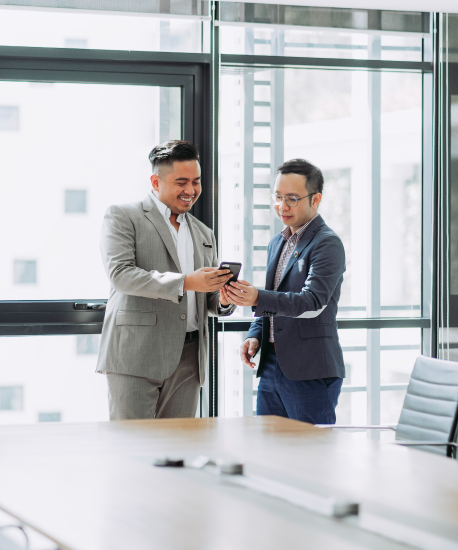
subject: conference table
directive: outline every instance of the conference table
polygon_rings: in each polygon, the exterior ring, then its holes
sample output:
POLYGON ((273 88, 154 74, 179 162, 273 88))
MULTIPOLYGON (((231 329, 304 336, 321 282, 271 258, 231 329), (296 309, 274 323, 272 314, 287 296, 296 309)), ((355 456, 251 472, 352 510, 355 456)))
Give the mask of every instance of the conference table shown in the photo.
POLYGON ((192 550, 315 549, 404 549, 408 547, 447 549, 458 548, 458 462, 435 454, 368 439, 356 438, 342 430, 320 429, 308 424, 272 416, 258 417, 151 420, 79 424, 47 424, 0 427, 0 509, 48 537, 62 550, 100 550, 187 549, 192 550), (343 517, 333 516, 314 509, 316 503, 357 503, 359 512, 343 517), (184 461, 184 467, 157 467, 154 462, 166 458, 184 461), (226 466, 243 464, 243 474, 229 475, 226 466))

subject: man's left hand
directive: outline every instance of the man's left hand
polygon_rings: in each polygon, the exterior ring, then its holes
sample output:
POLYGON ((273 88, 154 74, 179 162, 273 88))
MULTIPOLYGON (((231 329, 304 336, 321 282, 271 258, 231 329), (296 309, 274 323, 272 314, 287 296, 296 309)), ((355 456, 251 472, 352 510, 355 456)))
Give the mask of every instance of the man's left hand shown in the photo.
POLYGON ((227 285, 221 287, 220 292, 219 301, 222 306, 226 307, 228 306, 232 303, 229 297, 226 288, 227 290, 227 285))
POLYGON ((239 306, 256 306, 258 302, 258 290, 250 283, 244 280, 239 280, 236 282, 232 282, 228 285, 225 286, 226 291, 229 298, 231 302, 239 306))

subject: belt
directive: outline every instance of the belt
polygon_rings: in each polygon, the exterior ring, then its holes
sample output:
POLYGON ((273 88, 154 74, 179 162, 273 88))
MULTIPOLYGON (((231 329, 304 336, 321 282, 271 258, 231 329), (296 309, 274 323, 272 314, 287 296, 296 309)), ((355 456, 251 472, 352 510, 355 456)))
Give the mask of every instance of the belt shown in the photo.
POLYGON ((200 331, 196 330, 191 332, 186 332, 185 341, 190 341, 195 340, 199 338, 199 332, 200 331))

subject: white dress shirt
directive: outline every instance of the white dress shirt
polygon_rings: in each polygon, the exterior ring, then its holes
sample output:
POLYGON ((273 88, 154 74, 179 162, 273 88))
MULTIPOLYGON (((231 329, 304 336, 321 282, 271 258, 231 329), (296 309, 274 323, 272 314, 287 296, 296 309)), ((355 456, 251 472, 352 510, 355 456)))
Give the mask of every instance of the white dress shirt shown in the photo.
MULTIPOLYGON (((164 219, 169 229, 176 247, 181 269, 181 273, 186 275, 194 271, 194 251, 191 233, 185 215, 181 214, 177 216, 177 221, 180 225, 178 232, 170 221, 171 212, 170 208, 160 201, 151 190, 150 194, 153 200, 164 219)), ((195 291, 187 290, 187 323, 186 332, 198 330, 198 319, 196 298, 195 291)), ((179 292, 180 296, 184 295, 183 284, 179 292)))

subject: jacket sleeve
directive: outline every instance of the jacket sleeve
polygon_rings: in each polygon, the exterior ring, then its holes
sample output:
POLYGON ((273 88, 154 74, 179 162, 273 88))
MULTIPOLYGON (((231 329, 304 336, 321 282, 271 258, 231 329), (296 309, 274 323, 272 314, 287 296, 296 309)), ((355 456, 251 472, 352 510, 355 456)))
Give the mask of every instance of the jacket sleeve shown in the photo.
MULTIPOLYGON (((210 316, 217 316, 221 317, 230 315, 236 310, 236 305, 223 311, 219 309, 219 298, 220 294, 219 289, 218 291, 207 293, 207 309, 210 316)), ((213 232, 211 232, 212 248, 213 253, 212 256, 212 267, 218 267, 219 265, 216 247, 216 240, 213 232)))
POLYGON ((166 272, 162 273, 154 270, 149 271, 139 268, 136 263, 135 227, 126 212, 120 207, 115 205, 108 208, 103 221, 100 246, 103 264, 111 284, 116 291, 129 295, 145 297, 155 299, 162 299, 178 303, 180 302, 179 291, 185 277, 182 273, 166 272))
POLYGON ((246 337, 246 339, 251 338, 256 338, 260 343, 262 339, 263 324, 263 320, 260 316, 259 318, 252 322, 246 337))
POLYGON ((274 315, 298 318, 302 317, 307 318, 316 317, 324 310, 332 296, 337 285, 345 270, 345 253, 342 242, 336 235, 330 235, 319 242, 311 252, 310 265, 309 271, 303 287, 300 292, 284 292, 259 290, 259 298, 255 313, 256 316, 263 316, 274 315))
MULTIPOLYGON (((262 339, 263 327, 263 321, 262 317, 259 317, 253 321, 250 326, 249 330, 247 334, 246 339, 251 338, 255 338, 261 343, 262 339)), ((267 253, 268 261, 268 265, 271 261, 270 257, 272 241, 270 241, 268 247, 267 253)), ((252 306, 252 310, 255 312, 254 314, 256 315, 256 308, 252 306)), ((258 291, 261 292, 261 290, 258 291)))

